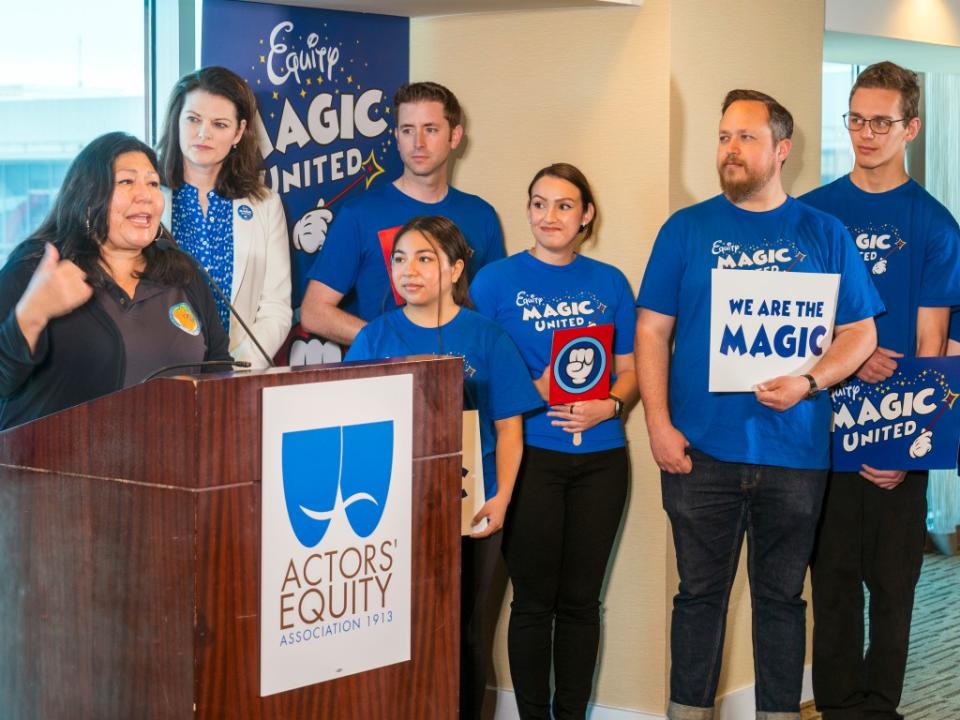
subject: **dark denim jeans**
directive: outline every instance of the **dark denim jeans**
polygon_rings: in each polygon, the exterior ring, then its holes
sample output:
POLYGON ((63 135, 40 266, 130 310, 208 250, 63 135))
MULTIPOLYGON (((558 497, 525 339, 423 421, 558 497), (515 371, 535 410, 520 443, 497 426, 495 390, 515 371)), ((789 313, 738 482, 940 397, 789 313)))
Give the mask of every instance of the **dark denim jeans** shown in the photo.
POLYGON ((712 716, 721 664, 728 602, 745 532, 748 539, 748 571, 753 611, 753 632, 757 718, 768 720, 798 720, 805 648, 805 602, 801 596, 828 472, 722 462, 691 448, 692 474, 684 475, 662 474, 663 502, 672 524, 680 580, 679 591, 674 600, 671 631, 671 700, 668 716, 673 720, 709 720, 712 716))

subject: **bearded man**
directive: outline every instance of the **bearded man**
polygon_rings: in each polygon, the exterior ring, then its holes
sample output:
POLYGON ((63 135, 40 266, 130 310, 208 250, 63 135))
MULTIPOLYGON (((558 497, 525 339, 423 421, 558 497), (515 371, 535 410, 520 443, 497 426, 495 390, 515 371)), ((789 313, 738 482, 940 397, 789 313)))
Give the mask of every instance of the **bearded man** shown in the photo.
POLYGON ((658 234, 638 296, 636 364, 652 453, 661 471, 663 502, 672 524, 680 582, 674 601, 671 632, 671 689, 668 717, 674 720, 712 719, 722 654, 727 605, 744 535, 749 538, 749 575, 753 612, 757 719, 798 720, 805 646, 805 605, 801 595, 829 467, 830 400, 821 390, 851 375, 877 347, 873 316, 884 309, 845 227, 835 218, 797 202, 782 189, 781 169, 791 149, 792 115, 771 96, 752 90, 733 90, 723 102, 716 162, 723 194, 673 214, 658 234), (840 276, 833 343, 805 375, 776 377, 758 384, 754 392, 718 393, 708 391, 710 331, 711 270, 717 268, 733 272, 751 270, 834 273, 840 276))

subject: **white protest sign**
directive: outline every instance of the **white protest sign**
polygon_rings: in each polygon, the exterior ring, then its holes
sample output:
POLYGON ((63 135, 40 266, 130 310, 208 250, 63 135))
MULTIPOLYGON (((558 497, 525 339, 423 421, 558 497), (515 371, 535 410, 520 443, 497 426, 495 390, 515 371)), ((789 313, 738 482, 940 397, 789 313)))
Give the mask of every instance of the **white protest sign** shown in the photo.
POLYGON ((472 520, 485 504, 485 495, 483 463, 478 410, 464 410, 463 417, 462 459, 463 466, 461 516, 461 535, 463 536, 484 530, 488 521, 486 517, 477 527, 473 525, 472 520))
POLYGON ((803 374, 817 364, 832 340, 840 275, 832 274, 713 269, 711 281, 711 320, 709 370, 709 391, 714 392, 751 392, 757 384, 779 376, 803 374))

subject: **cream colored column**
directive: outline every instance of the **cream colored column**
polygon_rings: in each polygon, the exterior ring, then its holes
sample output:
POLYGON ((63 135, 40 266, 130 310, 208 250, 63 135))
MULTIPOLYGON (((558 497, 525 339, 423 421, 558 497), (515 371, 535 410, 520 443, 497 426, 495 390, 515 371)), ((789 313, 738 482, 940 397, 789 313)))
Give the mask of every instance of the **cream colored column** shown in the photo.
MULTIPOLYGON (((422 18, 411 20, 411 79, 440 81, 455 91, 466 111, 467 142, 454 167, 454 185, 491 201, 502 219, 509 253, 531 244, 525 216, 526 187, 536 169, 562 160, 580 166, 595 188, 601 219, 597 236, 584 252, 621 267, 636 291, 657 230, 672 210, 718 192, 713 161, 720 102, 727 88, 752 84, 781 98, 798 118, 800 143, 790 161, 791 179, 799 172, 806 190, 818 177, 820 53, 823 17, 822 0, 784 0, 708 2, 704 0, 647 0, 641 8, 566 9, 422 18)), ((662 714, 668 696, 669 618, 676 577, 669 527, 661 506, 658 471, 650 458, 641 410, 635 410, 626 425, 633 471, 629 504, 604 595, 602 642, 594 703, 662 714)), ((731 650, 727 689, 751 682, 749 614, 736 611, 729 633, 731 650)), ((510 688, 505 643, 507 594, 495 651, 496 683, 510 688)), ((737 591, 738 608, 749 602, 741 589, 737 591)))

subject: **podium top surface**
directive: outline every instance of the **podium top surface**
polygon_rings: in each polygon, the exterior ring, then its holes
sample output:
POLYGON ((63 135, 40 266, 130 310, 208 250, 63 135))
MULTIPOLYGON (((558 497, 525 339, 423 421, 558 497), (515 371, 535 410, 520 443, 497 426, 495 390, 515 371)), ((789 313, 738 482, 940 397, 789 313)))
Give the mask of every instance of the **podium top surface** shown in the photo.
POLYGON ((309 366, 161 378, 120 391, 0 433, 0 465, 126 482, 170 486, 194 492, 243 483, 259 482, 261 470, 261 392, 263 388, 407 374, 414 375, 413 459, 460 452, 461 434, 459 418, 462 410, 462 358, 421 355, 382 361, 309 366))

